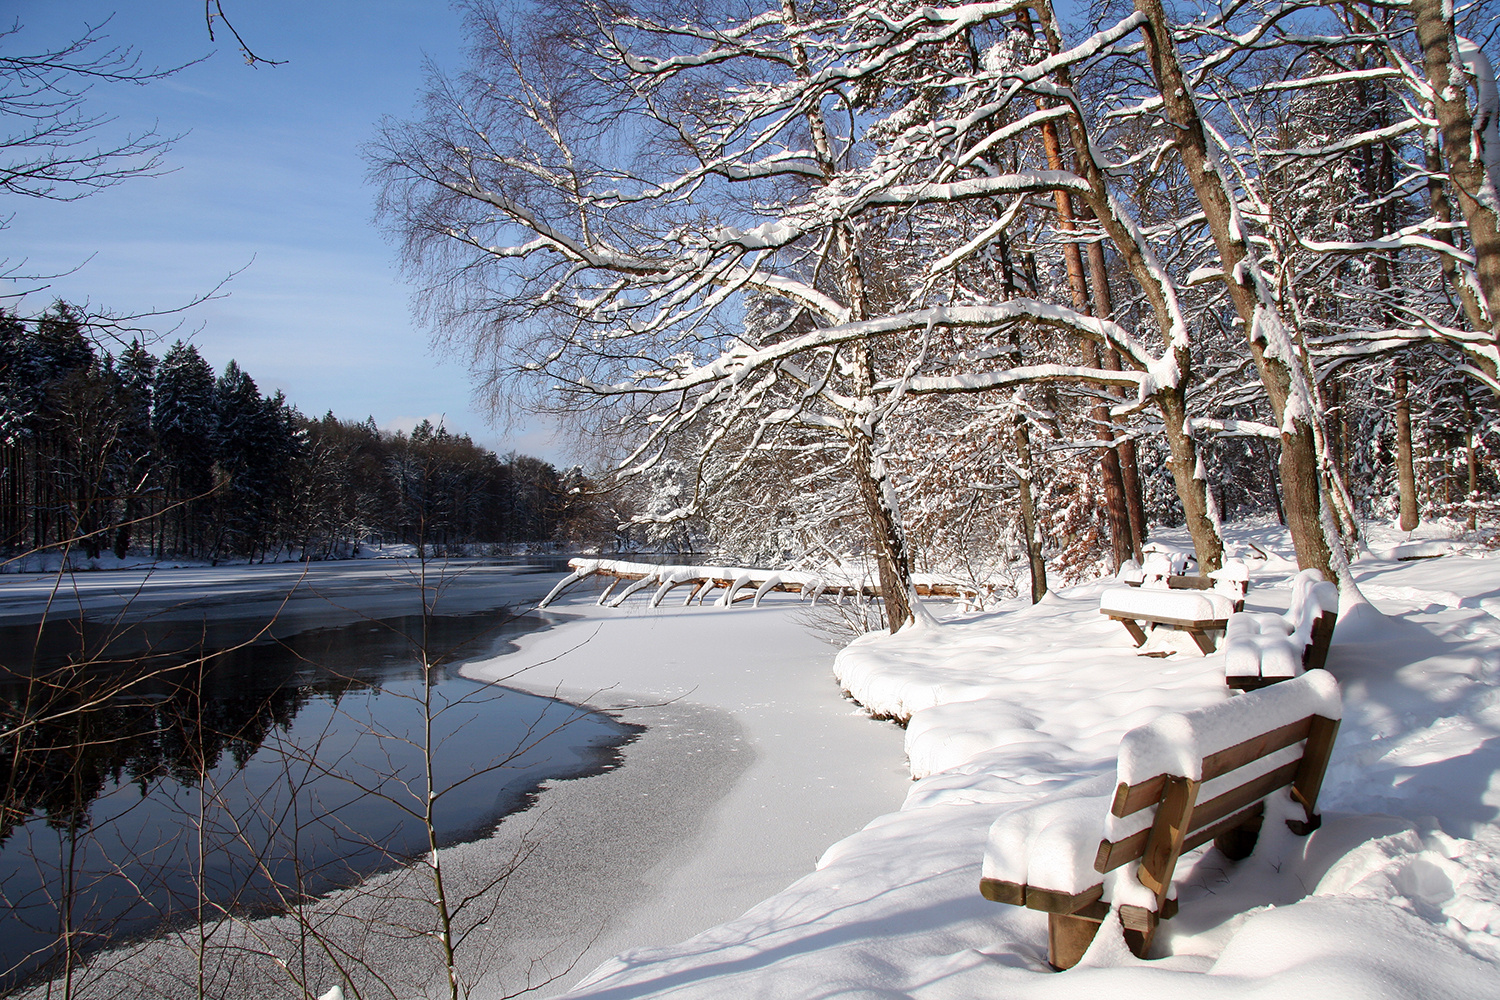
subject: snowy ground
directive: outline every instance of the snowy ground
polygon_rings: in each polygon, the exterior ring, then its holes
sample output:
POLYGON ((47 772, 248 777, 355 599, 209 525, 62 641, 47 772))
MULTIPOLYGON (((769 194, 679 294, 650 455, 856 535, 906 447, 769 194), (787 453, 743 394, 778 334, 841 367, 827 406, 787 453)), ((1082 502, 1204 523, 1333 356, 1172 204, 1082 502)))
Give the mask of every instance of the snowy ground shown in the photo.
MULTIPOLYGON (((544 950, 577 963, 575 972, 541 992, 556 993, 597 963, 626 948, 669 945, 737 916, 811 871, 830 842, 859 830, 871 817, 898 808, 909 784, 899 728, 873 720, 842 696, 829 674, 835 650, 804 628, 805 607, 788 598, 757 608, 646 608, 644 599, 616 610, 589 605, 586 593, 562 609, 579 619, 519 640, 520 652, 465 668, 466 674, 610 709, 649 728, 641 740, 627 747, 619 770, 590 778, 555 783, 541 795, 545 815, 532 836, 540 842, 590 823, 595 840, 575 836, 576 851, 618 853, 622 864, 598 865, 596 857, 580 855, 570 864, 593 871, 584 896, 512 898, 515 910, 575 911, 567 942, 548 941, 544 950), (614 826, 596 821, 601 809, 619 811, 644 797, 659 805, 650 821, 628 816, 614 826), (738 759, 704 772, 697 760, 727 753, 738 759), (693 807, 673 815, 674 804, 686 796, 693 807), (517 677, 505 679, 519 665, 530 665, 517 677)), ((528 824, 526 813, 501 826, 528 824)))
MULTIPOLYGON (((987 828, 1004 811, 1112 773, 1119 736, 1165 711, 1198 707, 1226 697, 1221 655, 1202 656, 1185 643, 1151 641, 1173 656, 1140 658, 1121 628, 1096 612, 1102 582, 1056 592, 1035 608, 1020 602, 923 630, 859 640, 840 655, 836 668, 843 684, 874 711, 910 720, 906 745, 916 774, 903 806, 828 848, 815 871, 736 918, 676 945, 634 949, 599 967, 569 997, 946 998, 1104 995, 1124 997, 1500 997, 1500 558, 1435 544, 1405 550, 1379 532, 1356 572, 1371 606, 1346 599, 1328 664, 1344 689, 1345 716, 1321 802, 1325 825, 1306 840, 1269 828, 1254 856, 1236 865, 1207 848, 1178 868, 1181 914, 1165 924, 1149 961, 1136 960, 1112 934, 1101 934, 1080 968, 1060 975, 1046 970, 1044 914, 986 902, 976 891, 987 828), (1404 562, 1393 557, 1446 551, 1440 558, 1404 562)), ((764 612, 695 610, 629 618, 630 634, 601 631, 596 643, 654 634, 662 672, 635 684, 689 687, 698 667, 746 639, 744 630, 719 630, 764 612)), ((714 878, 734 870, 739 847, 752 873, 770 804, 752 788, 731 790, 695 855, 663 897, 678 906, 715 893, 714 878)), ((1294 567, 1282 533, 1266 529, 1234 539, 1243 555, 1252 539, 1270 558, 1253 560, 1249 608, 1284 611, 1294 567)), ((806 739, 807 717, 787 718, 781 737, 794 747, 806 739)), ((757 642, 772 648, 790 622, 769 616, 757 642)), ((741 696, 753 704, 758 676, 748 667, 741 696)), ((633 916, 623 914, 612 939, 629 940, 633 916)), ((816 753, 838 753, 820 741, 816 753)))

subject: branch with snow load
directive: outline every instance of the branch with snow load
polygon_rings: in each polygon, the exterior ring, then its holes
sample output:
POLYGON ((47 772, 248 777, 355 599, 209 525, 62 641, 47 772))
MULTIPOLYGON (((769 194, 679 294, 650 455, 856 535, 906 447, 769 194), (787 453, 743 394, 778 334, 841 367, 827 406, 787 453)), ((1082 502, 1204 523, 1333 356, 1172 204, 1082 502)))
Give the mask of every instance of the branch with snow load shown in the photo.
MULTIPOLYGON (((598 395, 665 394, 687 391, 733 378, 743 378, 746 373, 773 365, 806 351, 930 328, 999 328, 1012 323, 1029 321, 1064 329, 1114 347, 1137 368, 1147 370, 1158 366, 1157 360, 1127 330, 1112 322, 1049 303, 1028 299, 1016 299, 995 305, 936 307, 821 328, 784 342, 756 350, 744 349, 730 353, 675 378, 665 378, 648 386, 635 382, 608 385, 580 379, 573 386, 598 395)), ((1101 384, 1141 386, 1144 380, 1140 372, 1115 372, 1103 370, 1079 369, 1096 373, 1101 384)), ((895 383, 883 383, 879 388, 892 389, 895 383)))
MULTIPOLYGON (((595 575, 613 580, 597 600, 601 606, 618 607, 631 596, 656 585, 648 605, 656 608, 675 587, 692 585, 683 605, 702 604, 713 590, 723 589, 713 606, 728 607, 747 600, 757 607, 768 592, 799 593, 815 604, 821 596, 831 595, 840 602, 846 597, 881 598, 879 586, 863 576, 833 571, 810 572, 714 566, 669 566, 621 561, 576 558, 568 562, 572 570, 537 606, 544 609, 574 585, 595 575), (616 595, 615 587, 624 580, 629 584, 616 595)), ((930 574, 912 574, 912 581, 918 596, 938 596, 977 600, 984 596, 980 589, 957 579, 930 574)))

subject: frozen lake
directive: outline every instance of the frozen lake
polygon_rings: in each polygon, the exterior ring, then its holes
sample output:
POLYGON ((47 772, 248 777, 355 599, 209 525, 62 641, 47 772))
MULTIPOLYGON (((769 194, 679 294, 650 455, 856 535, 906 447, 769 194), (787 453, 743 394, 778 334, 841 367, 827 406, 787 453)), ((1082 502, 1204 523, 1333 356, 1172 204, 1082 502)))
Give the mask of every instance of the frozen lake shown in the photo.
POLYGON ((0 823, 0 968, 11 981, 45 963, 68 934, 83 951, 206 911, 271 909, 426 851, 427 747, 432 747, 433 818, 440 845, 484 835, 547 778, 574 776, 609 766, 635 729, 594 711, 457 676, 459 663, 503 651, 513 636, 547 626, 544 618, 511 615, 544 595, 561 571, 559 561, 501 564, 491 559, 428 563, 425 581, 411 564, 372 562, 80 574, 71 578, 0 577, 4 800, 0 823), (421 615, 424 584, 431 615, 421 615))

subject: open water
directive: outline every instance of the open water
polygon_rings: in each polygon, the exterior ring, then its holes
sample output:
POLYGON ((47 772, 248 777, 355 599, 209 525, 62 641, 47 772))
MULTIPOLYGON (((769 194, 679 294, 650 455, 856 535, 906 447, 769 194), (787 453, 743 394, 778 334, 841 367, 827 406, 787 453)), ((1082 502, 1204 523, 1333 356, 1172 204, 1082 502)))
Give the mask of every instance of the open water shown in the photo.
MULTIPOLYGON (((448 615, 363 617, 332 627, 306 627, 310 613, 263 634, 231 606, 197 618, 179 613, 126 624, 102 614, 0 626, 0 922, 0 989, 55 963, 66 939, 81 953, 225 910, 267 912, 427 852, 428 811, 439 847, 486 835, 507 814, 525 806, 543 780, 578 776, 610 767, 637 729, 588 709, 458 677, 459 663, 504 651, 508 639, 547 623, 494 608, 448 615)), ((450 606, 469 608, 485 602, 472 595, 450 606)))

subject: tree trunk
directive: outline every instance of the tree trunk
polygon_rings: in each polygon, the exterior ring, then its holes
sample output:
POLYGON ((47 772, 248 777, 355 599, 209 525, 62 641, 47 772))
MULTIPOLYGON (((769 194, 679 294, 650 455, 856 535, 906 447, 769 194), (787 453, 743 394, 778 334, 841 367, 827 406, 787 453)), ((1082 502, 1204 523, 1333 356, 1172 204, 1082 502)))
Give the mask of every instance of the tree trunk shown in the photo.
POLYGON ((889 631, 896 632, 915 617, 911 601, 911 584, 908 554, 893 489, 881 460, 868 436, 855 432, 851 460, 861 500, 874 544, 880 588, 885 606, 889 631))
POLYGON ((1399 506, 1399 524, 1401 531, 1412 532, 1419 524, 1418 502, 1413 457, 1413 449, 1408 391, 1408 378, 1404 368, 1397 363, 1394 376, 1395 412, 1397 446, 1396 457, 1399 506))
POLYGON ((1181 399, 1174 395, 1163 397, 1161 406, 1169 449, 1169 465, 1179 496, 1183 501, 1185 521, 1193 541, 1201 573, 1205 574, 1221 568, 1223 561, 1223 543, 1210 512, 1206 483, 1199 468, 1200 462, 1195 443, 1186 430, 1186 411, 1181 399))
POLYGON ((1475 430, 1471 427, 1466 430, 1467 486, 1466 503, 1468 507, 1467 529, 1472 531, 1477 529, 1478 478, 1478 460, 1474 440, 1475 430))
POLYGON ((1491 197, 1482 195, 1488 182, 1492 193, 1500 184, 1500 178, 1487 177, 1485 159, 1475 145, 1475 121, 1469 109, 1467 85, 1454 86, 1455 76, 1462 78, 1462 66, 1453 66, 1452 56, 1457 50, 1451 3, 1440 0, 1411 0, 1411 7, 1427 73, 1434 95, 1434 110, 1442 133, 1444 160, 1466 222, 1475 259, 1475 272, 1488 314, 1488 332, 1500 343, 1500 217, 1491 197))
MULTIPOLYGON (((1142 558, 1142 546, 1146 539, 1147 529, 1134 439, 1123 436, 1127 424, 1123 416, 1115 421, 1111 430, 1118 443, 1111 451, 1118 466, 1125 522, 1129 532, 1129 557, 1139 562, 1142 558)), ((1088 247, 1089 269, 1093 295, 1094 315, 1104 319, 1113 319, 1113 308, 1104 249, 1101 241, 1092 241, 1088 247)), ((1103 350, 1103 367, 1112 371, 1121 371, 1122 364, 1119 352, 1113 348, 1103 350)), ((1111 390, 1116 399, 1124 399, 1124 389, 1111 390)))
POLYGON ((1033 465, 1025 413, 1018 413, 1015 418, 1014 438, 1017 451, 1018 485, 1023 526, 1031 578, 1031 597, 1033 605, 1038 603, 1048 591, 1045 561, 1037 524, 1033 491, 1031 487, 1033 465))
MULTIPOLYGON (((1140 236, 1139 230, 1110 195, 1107 180, 1094 154, 1086 125, 1076 114, 1068 118, 1075 159, 1090 191, 1085 195, 1090 208, 1117 249, 1150 304, 1158 326, 1179 373, 1178 384, 1160 388, 1154 397, 1162 413, 1174 477, 1200 565, 1205 572, 1221 566, 1223 545, 1209 513, 1203 481, 1195 476, 1198 463, 1195 444, 1186 430, 1186 386, 1191 377, 1191 354, 1189 346, 1178 334, 1187 328, 1173 287, 1162 278, 1164 271, 1140 236)), ((1044 2, 1037 5, 1049 46, 1056 52, 1061 43, 1051 5, 1044 2)), ((1065 70, 1056 72, 1059 84, 1071 89, 1071 80, 1065 70)))
POLYGON ((1332 551, 1341 540, 1327 533, 1322 511, 1320 455, 1312 422, 1317 419, 1316 395, 1301 365, 1295 331, 1287 324, 1270 290, 1264 287, 1244 227, 1226 186, 1223 169, 1214 159, 1175 48, 1170 24, 1159 0, 1136 0, 1136 7, 1146 18, 1145 43, 1166 115, 1177 136, 1175 145, 1216 244, 1226 287, 1241 322, 1282 438, 1282 450, 1279 464, 1288 527, 1301 567, 1318 569, 1331 580, 1347 575, 1346 562, 1340 558, 1337 574, 1332 551))
MULTIPOLYGON (((1100 448, 1099 472, 1112 548, 1112 568, 1116 573, 1133 555, 1133 537, 1127 506, 1119 454, 1114 446, 1100 448)), ((1075 310, 1086 315, 1094 314, 1094 304, 1091 300, 1084 270, 1083 255, 1076 241, 1070 240, 1063 245, 1066 268, 1075 310)), ((1055 124, 1047 120, 1042 127, 1043 142, 1050 170, 1064 170, 1061 148, 1055 124)), ((1067 191, 1059 188, 1054 195, 1060 230, 1076 234, 1077 228, 1071 199, 1067 191)), ((1107 405, 1101 401, 1091 409, 1095 433, 1106 440, 1112 437, 1113 426, 1107 405)), ((1080 341, 1083 366, 1093 368, 1101 367, 1099 344, 1085 338, 1080 341)), ((1028 32, 1030 28, 1030 12, 1023 12, 1028 32)), ((1037 102, 1039 108, 1045 106, 1040 97, 1037 102)))

